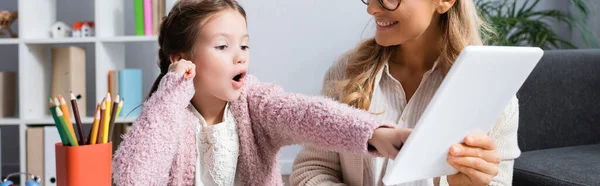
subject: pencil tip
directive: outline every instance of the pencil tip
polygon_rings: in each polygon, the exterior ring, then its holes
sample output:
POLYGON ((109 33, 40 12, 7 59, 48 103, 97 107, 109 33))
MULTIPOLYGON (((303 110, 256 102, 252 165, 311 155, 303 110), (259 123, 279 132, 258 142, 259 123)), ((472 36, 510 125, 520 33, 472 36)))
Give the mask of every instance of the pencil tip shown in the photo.
POLYGON ((57 117, 61 117, 63 114, 63 112, 61 111, 62 110, 57 107, 56 109, 56 113, 57 117))

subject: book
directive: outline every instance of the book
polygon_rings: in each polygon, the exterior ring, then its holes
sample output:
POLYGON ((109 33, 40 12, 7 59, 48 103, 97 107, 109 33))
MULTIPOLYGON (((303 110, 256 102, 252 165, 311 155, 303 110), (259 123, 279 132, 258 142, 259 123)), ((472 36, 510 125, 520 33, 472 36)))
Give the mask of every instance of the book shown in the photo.
POLYGON ((134 4, 134 10, 135 30, 136 35, 141 36, 145 35, 144 32, 144 0, 133 0, 134 4))
POLYGON ((152 0, 152 35, 158 35, 159 31, 159 28, 161 20, 161 16, 159 12, 159 8, 160 0, 152 0))
POLYGON ((166 0, 156 0, 159 2, 158 5, 158 15, 159 15, 157 24, 156 29, 157 27, 157 36, 160 31, 160 26, 164 17, 166 16, 166 0))
POLYGON ((119 77, 118 75, 119 71, 115 70, 111 70, 113 71, 109 71, 108 76, 108 88, 113 100, 115 100, 117 95, 119 95, 118 82, 119 77))
MULTIPOLYGON (((32 174, 41 176, 40 180, 45 180, 44 173, 45 175, 44 168, 44 127, 28 127, 26 130, 26 168, 27 172, 32 174)), ((41 182, 40 185, 44 185, 45 182, 41 182)))
POLYGON ((16 117, 16 104, 17 86, 16 73, 12 72, 0 72, 0 91, 0 106, 0 118, 9 117, 16 117))
POLYGON ((138 116, 141 110, 141 107, 137 108, 142 104, 143 99, 142 98, 142 73, 141 69, 124 69, 119 71, 118 76, 119 76, 118 87, 120 95, 124 100, 124 104, 120 114, 119 115, 120 117, 124 117, 128 115, 131 116, 138 116))
MULTIPOLYGON (((81 116, 87 116, 86 108, 87 108, 85 99, 87 98, 86 89, 86 54, 85 49, 78 47, 71 46, 67 47, 52 48, 52 70, 51 97, 55 97, 59 95, 69 95, 70 91, 72 91, 78 99, 79 112, 81 116)), ((67 102, 68 108, 72 108, 71 103, 67 102)))
POLYGON ((153 26, 152 25, 152 0, 144 0, 144 8, 143 6, 144 12, 144 32, 146 36, 148 36, 152 35, 153 26))

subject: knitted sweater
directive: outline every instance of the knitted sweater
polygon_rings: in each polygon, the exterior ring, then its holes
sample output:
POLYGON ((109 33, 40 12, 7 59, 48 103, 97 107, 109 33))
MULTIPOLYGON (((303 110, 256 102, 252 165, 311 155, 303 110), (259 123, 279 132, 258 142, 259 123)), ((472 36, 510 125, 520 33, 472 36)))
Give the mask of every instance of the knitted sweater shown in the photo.
MULTIPOLYGON (((274 85, 262 83, 252 76, 247 76, 241 95, 237 100, 231 102, 231 111, 236 121, 239 138, 239 155, 237 169, 243 185, 283 185, 277 161, 279 151, 282 147, 293 144, 307 144, 319 146, 337 151, 358 154, 370 154, 367 142, 375 128, 379 127, 381 123, 372 118, 370 114, 323 97, 312 97, 286 92, 274 85)), ((171 72, 164 76, 157 91, 145 102, 141 114, 134 123, 132 130, 123 136, 123 140, 113 158, 113 177, 116 185, 194 185, 197 158, 195 128, 194 124, 197 119, 187 107, 195 91, 192 80, 185 80, 181 74, 171 72)))

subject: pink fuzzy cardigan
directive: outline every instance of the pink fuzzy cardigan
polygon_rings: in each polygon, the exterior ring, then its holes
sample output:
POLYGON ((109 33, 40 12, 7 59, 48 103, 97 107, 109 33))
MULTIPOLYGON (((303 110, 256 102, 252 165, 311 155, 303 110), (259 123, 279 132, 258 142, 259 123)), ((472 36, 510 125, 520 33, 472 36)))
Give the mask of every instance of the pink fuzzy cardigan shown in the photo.
MULTIPOLYGON (((252 76, 248 76, 239 99, 231 103, 231 110, 237 123, 240 145, 237 170, 243 185, 263 186, 283 185, 277 161, 279 151, 281 147, 293 144, 310 144, 337 151, 366 154, 370 154, 367 142, 375 128, 379 127, 382 123, 375 120, 367 113, 322 97, 311 97, 286 92, 274 85, 261 83, 252 76)), ((192 80, 184 80, 183 74, 169 73, 161 81, 158 89, 144 104, 143 110, 130 132, 123 136, 123 141, 113 157, 113 178, 117 185, 195 185, 196 149, 196 136, 194 122, 197 118, 186 108, 195 92, 192 80)))

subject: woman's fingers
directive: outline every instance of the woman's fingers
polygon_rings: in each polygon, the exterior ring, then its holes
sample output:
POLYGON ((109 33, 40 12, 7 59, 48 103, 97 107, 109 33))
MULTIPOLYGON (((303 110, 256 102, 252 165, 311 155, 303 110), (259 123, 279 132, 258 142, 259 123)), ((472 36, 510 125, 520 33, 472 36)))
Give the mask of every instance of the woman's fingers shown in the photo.
POLYGON ((495 151, 491 150, 487 150, 480 148, 467 146, 463 144, 454 144, 450 149, 450 153, 452 156, 463 157, 475 157, 480 158, 488 162, 498 164, 501 160, 500 156, 497 155, 495 151))
POLYGON ((494 150, 496 149, 496 145, 492 138, 490 137, 486 134, 471 134, 464 139, 466 145, 474 147, 479 147, 488 150, 494 150))
POLYGON ((486 174, 483 173, 472 168, 463 166, 458 166, 456 169, 468 177, 469 177, 472 186, 473 185, 489 185, 493 180, 494 176, 486 174))
MULTIPOLYGON (((488 162, 480 158, 472 157, 463 157, 449 156, 447 161, 451 162, 456 165, 455 168, 458 168, 458 166, 469 168, 477 171, 478 172, 489 175, 493 177, 497 175, 499 170, 497 164, 491 163, 488 162)), ((463 173, 468 174, 472 176, 476 176, 478 174, 468 173, 470 172, 465 172, 463 173)))
POLYGON ((452 167, 459 171, 459 173, 448 177, 449 181, 451 181, 455 183, 453 184, 466 185, 488 185, 493 179, 497 174, 488 174, 486 173, 471 167, 465 166, 461 164, 455 162, 453 158, 448 158, 447 161, 452 167))

